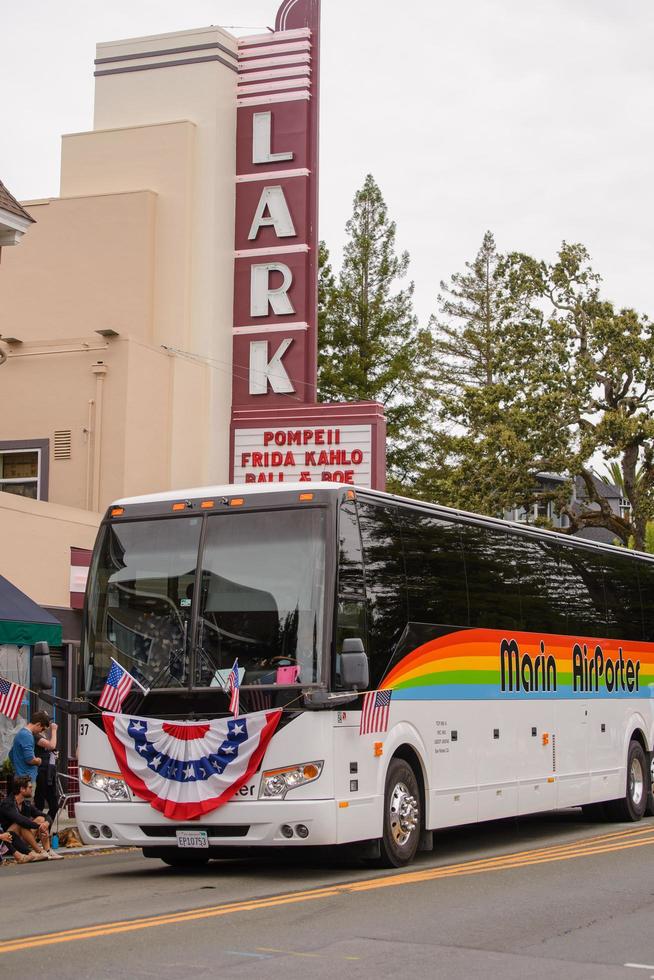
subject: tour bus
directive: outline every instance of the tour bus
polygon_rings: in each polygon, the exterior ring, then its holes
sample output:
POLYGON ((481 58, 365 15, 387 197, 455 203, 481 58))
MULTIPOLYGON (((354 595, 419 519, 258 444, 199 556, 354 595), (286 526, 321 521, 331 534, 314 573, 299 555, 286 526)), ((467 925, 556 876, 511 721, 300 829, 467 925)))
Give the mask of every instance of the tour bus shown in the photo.
MULTIPOLYGON (((361 855, 388 866, 402 866, 433 845, 434 830, 565 807, 581 807, 590 815, 637 822, 651 806, 651 763, 654 740, 654 560, 645 554, 362 488, 321 482, 191 489, 119 500, 107 510, 94 551, 87 590, 82 656, 87 714, 79 719, 80 800, 75 811, 83 840, 135 846, 173 866, 201 864, 213 857, 264 847, 351 844, 357 842, 361 855), (226 802, 205 811, 162 808, 130 774, 124 748, 111 733, 119 721, 150 776, 160 760, 146 739, 148 724, 186 739, 200 738, 212 724, 265 723, 273 718, 275 729, 226 802), (119 711, 102 716, 97 704, 114 661, 136 679, 119 711), (229 701, 236 684, 240 698, 236 715, 229 701)), ((179 779, 208 779, 207 773, 189 766, 179 779)))

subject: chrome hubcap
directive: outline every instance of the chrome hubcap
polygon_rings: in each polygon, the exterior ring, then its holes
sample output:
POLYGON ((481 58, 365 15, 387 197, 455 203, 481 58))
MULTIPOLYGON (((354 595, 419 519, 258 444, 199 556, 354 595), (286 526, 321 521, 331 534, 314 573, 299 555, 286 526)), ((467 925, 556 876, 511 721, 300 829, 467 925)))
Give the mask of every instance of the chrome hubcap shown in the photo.
POLYGON ((631 764, 629 774, 629 787, 631 799, 635 806, 639 805, 643 797, 644 787, 644 775, 641 764, 638 759, 634 758, 631 764))
POLYGON ((391 833, 396 843, 401 846, 406 844, 411 834, 418 826, 419 812, 417 800, 409 791, 406 785, 400 782, 396 784, 390 798, 389 809, 389 818, 391 833))

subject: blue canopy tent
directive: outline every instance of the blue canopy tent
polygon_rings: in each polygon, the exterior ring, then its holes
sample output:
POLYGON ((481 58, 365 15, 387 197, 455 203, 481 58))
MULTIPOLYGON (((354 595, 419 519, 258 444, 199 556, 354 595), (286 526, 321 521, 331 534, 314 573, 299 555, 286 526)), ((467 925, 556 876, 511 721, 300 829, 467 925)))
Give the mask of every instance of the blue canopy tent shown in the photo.
POLYGON ((23 646, 32 646, 38 642, 46 642, 51 646, 62 646, 62 628, 60 622, 12 584, 0 574, 0 644, 23 646))

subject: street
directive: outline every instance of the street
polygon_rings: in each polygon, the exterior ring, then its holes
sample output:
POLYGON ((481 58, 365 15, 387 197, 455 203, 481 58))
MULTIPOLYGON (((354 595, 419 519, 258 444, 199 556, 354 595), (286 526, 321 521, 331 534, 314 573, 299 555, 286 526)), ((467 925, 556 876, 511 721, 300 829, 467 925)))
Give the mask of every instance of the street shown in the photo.
POLYGON ((290 855, 217 861, 196 872, 174 870, 133 851, 67 857, 64 862, 1 869, 0 973, 31 976, 112 978, 251 977, 349 976, 360 977, 406 975, 449 978, 589 978, 648 977, 654 975, 654 889, 650 848, 654 843, 654 818, 635 824, 591 824, 574 809, 439 833, 435 852, 421 855, 410 868, 392 871, 362 867, 350 854, 298 851, 290 855))

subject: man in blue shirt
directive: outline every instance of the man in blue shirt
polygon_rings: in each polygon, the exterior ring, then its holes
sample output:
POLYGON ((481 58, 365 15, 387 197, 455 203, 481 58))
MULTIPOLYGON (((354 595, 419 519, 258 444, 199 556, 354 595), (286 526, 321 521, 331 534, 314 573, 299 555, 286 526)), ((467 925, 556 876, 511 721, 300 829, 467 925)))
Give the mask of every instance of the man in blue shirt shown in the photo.
POLYGON ((32 714, 30 722, 16 734, 9 755, 15 776, 28 776, 34 785, 35 783, 41 759, 35 755, 35 738, 42 734, 50 725, 50 719, 45 711, 37 711, 32 714))

